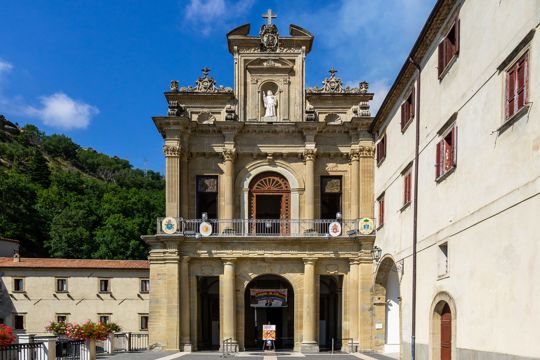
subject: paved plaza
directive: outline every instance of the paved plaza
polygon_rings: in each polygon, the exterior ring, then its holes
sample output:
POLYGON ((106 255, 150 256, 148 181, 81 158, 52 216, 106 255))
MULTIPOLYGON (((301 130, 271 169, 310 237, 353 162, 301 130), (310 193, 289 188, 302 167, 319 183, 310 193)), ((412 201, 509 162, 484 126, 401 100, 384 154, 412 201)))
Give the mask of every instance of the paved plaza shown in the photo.
MULTIPOLYGON (((333 354, 327 353, 311 354, 307 355, 295 352, 259 352, 255 351, 251 352, 248 351, 226 356, 226 359, 238 358, 242 360, 275 360, 279 359, 294 360, 321 360, 325 359, 340 360, 354 360, 358 359, 371 360, 393 360, 397 358, 371 353, 350 355, 350 354, 337 353, 333 354)), ((97 359, 118 360, 171 360, 179 358, 183 360, 216 360, 223 359, 223 354, 216 352, 175 353, 173 352, 159 352, 147 351, 149 352, 131 353, 117 353, 110 355, 100 355, 97 359)))

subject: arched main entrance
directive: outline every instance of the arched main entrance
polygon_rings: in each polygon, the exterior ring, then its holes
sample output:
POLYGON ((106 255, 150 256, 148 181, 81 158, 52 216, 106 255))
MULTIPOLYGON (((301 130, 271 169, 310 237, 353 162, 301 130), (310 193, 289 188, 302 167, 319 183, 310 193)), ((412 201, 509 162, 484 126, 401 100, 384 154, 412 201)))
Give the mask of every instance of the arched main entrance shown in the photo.
POLYGON ((252 280, 245 289, 245 349, 262 349, 262 325, 267 324, 276 325, 276 341, 275 345, 277 349, 292 349, 294 346, 294 293, 292 285, 283 277, 276 275, 261 275, 252 280))
POLYGON ((251 232, 256 233, 261 235, 266 234, 270 235, 275 234, 288 234, 290 230, 288 221, 283 220, 290 220, 290 187, 287 179, 280 174, 273 172, 265 172, 258 175, 251 181, 249 189, 249 199, 250 203, 249 210, 251 224, 251 232))

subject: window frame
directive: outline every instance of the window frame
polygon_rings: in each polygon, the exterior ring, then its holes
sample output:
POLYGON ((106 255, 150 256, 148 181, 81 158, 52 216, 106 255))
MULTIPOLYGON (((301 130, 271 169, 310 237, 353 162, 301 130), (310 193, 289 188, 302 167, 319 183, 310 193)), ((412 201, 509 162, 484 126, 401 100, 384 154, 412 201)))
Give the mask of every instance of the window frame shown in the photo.
POLYGON ((409 207, 412 202, 412 162, 407 165, 407 167, 402 171, 403 185, 403 203, 401 208, 400 211, 402 211, 409 207))
POLYGON ((454 172, 457 166, 457 162, 458 134, 458 128, 457 123, 453 122, 440 133, 439 141, 436 144, 436 149, 435 154, 436 158, 435 165, 435 181, 438 183, 442 181, 447 177, 454 172), (446 140, 451 135, 452 143, 451 153, 452 155, 452 164, 450 167, 446 168, 447 159, 444 157, 447 152, 446 147, 448 143, 446 140))
POLYGON ((438 56, 438 79, 441 81, 449 71, 449 70, 457 60, 459 56, 460 50, 460 19, 458 14, 453 19, 441 40, 437 48, 438 56), (454 29, 455 33, 455 43, 453 51, 451 56, 449 58, 447 53, 448 51, 449 36, 454 29))
POLYGON ((55 292, 58 293, 68 293, 69 291, 68 278, 66 277, 57 277, 59 278, 55 278, 55 292), (59 281, 65 281, 65 290, 60 290, 58 284, 59 286, 59 281))
POLYGON ((148 278, 140 278, 139 281, 139 293, 144 294, 148 294, 150 291, 150 279, 148 278), (147 288, 147 290, 144 290, 143 287, 143 282, 147 282, 148 283, 147 288))
POLYGON ((139 315, 139 331, 148 331, 149 325, 149 314, 147 313, 142 313, 140 314, 139 315), (143 328, 142 323, 143 323, 142 319, 145 318, 146 318, 146 328, 143 328))
POLYGON ((55 316, 56 322, 62 322, 59 319, 59 317, 65 317, 65 318, 64 322, 67 323, 69 322, 69 313, 56 313, 55 316))
POLYGON ((377 200, 378 208, 378 223, 377 230, 383 227, 384 226, 385 202, 385 192, 382 193, 382 194, 378 196, 377 200))
MULTIPOLYGON (((323 202, 322 200, 324 195, 329 194, 339 194, 339 213, 343 213, 343 175, 321 175, 319 178, 319 215, 322 220, 322 210, 323 202), (339 180, 340 184, 340 191, 335 193, 325 192, 323 186, 325 179, 339 180)), ((335 219, 335 216, 331 218, 331 219, 335 219)))
POLYGON ((17 331, 26 330, 26 313, 14 313, 13 316, 13 322, 12 324, 13 330, 17 331), (22 317, 22 327, 20 328, 17 327, 17 322, 16 318, 18 317, 22 317))
POLYGON ((415 87, 413 86, 401 106, 401 132, 404 133, 412 122, 415 117, 415 87), (408 116, 406 119, 406 114, 408 116))
POLYGON ((504 69, 504 111, 503 126, 511 122, 515 119, 520 117, 529 107, 530 83, 530 47, 527 47, 519 52, 512 62, 504 69), (523 104, 519 107, 519 66, 522 61, 524 66, 523 75, 524 79, 523 80, 523 104), (510 78, 512 72, 516 73, 515 79, 513 81, 513 94, 512 99, 514 103, 512 112, 509 105, 510 78))
POLYGON ((379 139, 379 140, 376 145, 376 150, 377 156, 376 158, 377 162, 377 166, 379 166, 383 163, 386 158, 387 152, 387 136, 386 131, 379 139))
POLYGON ((450 272, 449 263, 449 245, 447 240, 445 242, 438 244, 437 269, 437 279, 441 279, 449 277, 450 272))
POLYGON ((98 313, 98 323, 106 325, 111 323, 112 322, 111 317, 112 319, 112 314, 110 313, 98 313), (101 317, 106 317, 107 319, 107 321, 105 322, 100 321, 102 320, 101 317))
POLYGON ((98 278, 98 292, 102 294, 106 294, 108 293, 110 294, 112 292, 111 289, 112 288, 111 283, 111 278, 98 278), (103 281, 107 281, 108 287, 107 285, 107 290, 102 290, 101 286, 101 282, 103 281))
POLYGON ((21 277, 19 275, 18 277, 14 277, 12 282, 13 288, 12 286, 13 292, 14 293, 25 293, 26 291, 26 286, 25 277, 21 277), (17 281, 20 281, 22 285, 22 287, 17 288, 16 283, 17 285, 17 281))

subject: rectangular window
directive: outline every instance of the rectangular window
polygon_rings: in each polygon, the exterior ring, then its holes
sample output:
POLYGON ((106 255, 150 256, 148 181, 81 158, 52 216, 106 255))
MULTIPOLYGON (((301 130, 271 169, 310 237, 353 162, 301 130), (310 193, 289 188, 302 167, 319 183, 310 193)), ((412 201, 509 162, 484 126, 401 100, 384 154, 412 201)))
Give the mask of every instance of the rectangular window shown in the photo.
POLYGON ((378 206, 378 226, 379 228, 383 226, 384 224, 384 202, 385 202, 384 198, 385 194, 384 193, 377 198, 378 206))
POLYGON ((377 165, 380 165, 384 160, 386 156, 386 144, 387 140, 386 138, 386 134, 384 134, 379 141, 376 146, 377 154, 377 165))
POLYGON ((407 170, 403 173, 403 183, 404 187, 403 198, 403 207, 405 207, 411 203, 412 185, 412 169, 410 165, 407 170))
POLYGON ((141 279, 140 282, 140 293, 149 293, 150 289, 150 283, 149 279, 141 279))
POLYGON ((413 119, 414 118, 415 106, 415 91, 414 86, 411 92, 401 107, 401 131, 404 132, 408 125, 413 119))
POLYGON ((444 276, 448 274, 448 243, 446 242, 440 245, 439 244, 438 265, 438 276, 440 277, 444 276))
POLYGON ((459 19, 455 19, 453 23, 448 32, 444 38, 440 43, 438 47, 438 73, 440 80, 444 75, 446 70, 451 63, 454 58, 458 56, 460 44, 459 45, 460 33, 460 23, 459 19))
POLYGON ((110 282, 110 280, 108 279, 99 279, 99 292, 102 293, 107 293, 111 291, 110 282))
POLYGON ((109 324, 110 320, 110 315, 106 314, 99 314, 99 323, 104 324, 104 325, 109 324))
POLYGON ((457 126, 453 125, 442 137, 442 138, 438 143, 436 147, 436 180, 441 179, 445 175, 449 173, 456 167, 457 161, 457 126))
POLYGON ((56 281, 56 292, 68 292, 68 288, 67 279, 65 278, 57 278, 56 281))
POLYGON ((13 281, 13 291, 16 292, 23 292, 25 291, 24 280, 23 278, 14 278, 13 281))
POLYGON ((528 60, 529 54, 527 52, 506 71, 506 115, 505 119, 507 120, 511 118, 523 108, 527 105, 529 88, 528 90, 528 60))
POLYGON ((197 176, 196 200, 197 212, 197 218, 201 219, 203 213, 207 213, 208 219, 217 219, 218 215, 217 211, 218 191, 218 176, 197 176))
POLYGON ((66 323, 68 320, 68 314, 56 314, 56 321, 60 323, 61 322, 62 322, 66 323))
POLYGON ((140 315, 140 330, 143 331, 147 331, 148 329, 149 316, 146 314, 142 315, 140 315))
POLYGON ((321 219, 336 219, 336 214, 341 212, 342 186, 342 176, 321 176, 320 181, 321 186, 320 193, 320 213, 321 219))
POLYGON ((21 314, 15 314, 13 320, 13 326, 15 330, 24 330, 25 328, 25 316, 21 314))

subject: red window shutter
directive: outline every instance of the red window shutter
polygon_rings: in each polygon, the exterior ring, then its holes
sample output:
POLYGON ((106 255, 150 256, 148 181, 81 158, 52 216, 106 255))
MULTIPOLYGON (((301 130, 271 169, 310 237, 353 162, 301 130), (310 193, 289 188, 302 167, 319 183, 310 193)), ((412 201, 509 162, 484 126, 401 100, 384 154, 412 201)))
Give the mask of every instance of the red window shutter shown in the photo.
POLYGON ((524 63, 525 80, 524 85, 524 102, 526 105, 528 101, 529 87, 528 89, 529 83, 529 70, 528 63, 529 53, 525 54, 524 63))
POLYGON ((517 75, 517 84, 516 88, 517 104, 516 109, 518 110, 522 108, 524 106, 525 102, 525 81, 526 83, 525 74, 525 59, 521 60, 523 61, 518 62, 516 71, 517 75))
POLYGON ((407 101, 401 105, 401 127, 402 131, 405 125, 407 120, 406 119, 407 115, 406 113, 407 105, 407 101))
POLYGON ((377 163, 380 163, 381 155, 381 144, 380 140, 377 144, 376 148, 377 154, 377 163))
POLYGON ((444 66, 445 60, 445 53, 444 49, 445 45, 445 40, 444 40, 439 44, 438 49, 438 75, 440 76, 442 73, 444 69, 445 65, 444 66))
POLYGON ((515 112, 515 98, 516 78, 517 72, 515 67, 513 67, 513 68, 509 70, 507 77, 507 118, 511 117, 515 112))
POLYGON ((453 145, 449 144, 448 142, 444 141, 444 164, 443 173, 446 173, 453 165, 453 145))
POLYGON ((441 140, 438 144, 437 142, 436 151, 436 161, 435 165, 436 171, 436 178, 440 177, 441 173, 441 167, 442 163, 441 162, 442 146, 442 142, 441 140))
POLYGON ((455 125, 452 131, 452 135, 453 157, 453 161, 452 166, 456 166, 457 164, 457 157, 458 141, 457 143, 458 129, 455 125))
POLYGON ((457 19, 455 31, 456 41, 456 46, 455 53, 456 55, 459 54, 460 48, 460 19, 457 19))
POLYGON ((410 111, 410 119, 414 118, 415 114, 415 89, 413 86, 411 94, 410 111))
POLYGON ((386 156, 386 155, 387 145, 386 147, 387 139, 386 134, 385 134, 382 139, 382 148, 383 160, 386 156))

